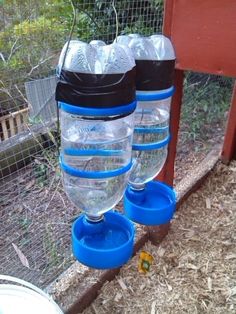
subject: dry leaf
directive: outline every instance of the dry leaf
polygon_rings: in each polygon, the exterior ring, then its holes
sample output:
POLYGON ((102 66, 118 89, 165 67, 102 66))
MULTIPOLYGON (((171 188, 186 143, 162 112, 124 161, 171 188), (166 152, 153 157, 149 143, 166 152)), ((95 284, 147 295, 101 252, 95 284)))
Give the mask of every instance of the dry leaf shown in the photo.
POLYGON ((166 286, 167 284, 168 291, 172 291, 173 289, 171 285, 169 285, 166 281, 166 286))
POLYGON ((160 257, 163 257, 165 253, 165 249, 160 247, 159 246, 157 253, 160 257))
POLYGON ((97 310, 95 305, 92 303, 91 305, 95 313, 95 314, 99 314, 98 310, 97 310))
POLYGON ((119 302, 122 298, 122 294, 119 292, 118 292, 115 297, 114 300, 115 302, 119 302))
POLYGON ((198 270, 199 268, 193 264, 189 263, 188 262, 185 266, 186 268, 194 270, 198 270))
POLYGON ((195 237, 191 237, 190 240, 196 242, 200 242, 202 240, 199 238, 195 237))
POLYGON ((30 268, 29 265, 29 263, 26 257, 18 247, 13 242, 12 245, 18 256, 23 266, 28 267, 26 268, 30 268))
POLYGON ((210 291, 212 291, 212 280, 209 276, 207 279, 208 289, 210 291))
POLYGON ((127 287, 122 279, 121 278, 116 280, 118 281, 118 282, 122 289, 123 290, 127 290, 127 287))
POLYGON ((235 259, 236 258, 236 254, 230 254, 225 257, 226 260, 235 259))
POLYGON ((206 207, 207 209, 211 209, 211 200, 208 198, 206 198, 206 207))
POLYGON ((192 238, 195 234, 195 231, 193 230, 191 230, 189 231, 184 235, 188 238, 192 238))
POLYGON ((25 187, 26 190, 30 190, 33 186, 35 184, 35 180, 31 180, 25 187))
POLYGON ((151 307, 151 314, 155 314, 157 312, 155 311, 156 305, 156 301, 153 301, 151 307))
POLYGON ((232 296, 236 295, 236 285, 235 287, 231 289, 230 294, 230 296, 232 296))
POLYGON ((14 210, 19 213, 21 213, 25 210, 24 209, 23 205, 18 205, 14 207, 14 210))

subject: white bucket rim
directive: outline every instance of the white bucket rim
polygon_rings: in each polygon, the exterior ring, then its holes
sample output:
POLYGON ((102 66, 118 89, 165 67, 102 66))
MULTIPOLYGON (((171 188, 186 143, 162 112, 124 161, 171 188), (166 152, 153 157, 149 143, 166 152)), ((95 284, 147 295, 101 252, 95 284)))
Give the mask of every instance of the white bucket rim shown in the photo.
MULTIPOLYGON (((24 303, 25 301, 26 306, 31 304, 30 303, 30 301, 37 299, 38 302, 45 306, 48 304, 48 308, 50 308, 50 312, 46 312, 49 314, 63 314, 62 310, 60 308, 52 298, 49 294, 45 293, 45 292, 34 285, 21 279, 14 277, 6 275, 0 275, 0 282, 4 281, 11 282, 9 283, 0 283, 0 298, 5 296, 10 297, 11 297, 16 300, 20 298, 24 298, 24 303), (29 304, 27 304, 27 300, 28 302, 29 304), (54 310, 53 312, 51 311, 54 310)), ((0 306, 0 313, 2 313, 1 310, 1 303, 0 306)), ((16 308, 17 306, 17 301, 16 303, 16 308)), ((32 302, 31 302, 32 305, 34 303, 32 302)))

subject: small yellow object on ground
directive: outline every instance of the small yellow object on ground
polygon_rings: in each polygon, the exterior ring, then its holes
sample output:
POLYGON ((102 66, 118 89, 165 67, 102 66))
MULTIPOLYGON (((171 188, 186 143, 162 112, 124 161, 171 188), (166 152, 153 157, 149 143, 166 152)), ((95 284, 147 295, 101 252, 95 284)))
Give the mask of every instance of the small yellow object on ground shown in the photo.
POLYGON ((141 251, 139 258, 139 262, 138 267, 139 272, 142 273, 146 274, 150 269, 151 264, 152 264, 154 259, 152 255, 149 253, 145 251, 141 251))

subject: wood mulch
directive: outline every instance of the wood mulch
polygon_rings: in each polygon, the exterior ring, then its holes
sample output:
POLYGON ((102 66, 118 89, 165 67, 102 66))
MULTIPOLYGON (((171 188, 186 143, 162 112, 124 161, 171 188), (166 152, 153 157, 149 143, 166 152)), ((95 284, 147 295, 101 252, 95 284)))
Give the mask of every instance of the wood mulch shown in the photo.
POLYGON ((139 253, 127 264, 122 268, 120 273, 113 281, 105 283, 96 300, 82 313, 86 314, 107 313, 148 313, 152 314, 185 313, 210 313, 219 314, 236 313, 236 162, 232 162, 230 166, 219 164, 198 191, 192 194, 176 214, 170 232, 163 242, 157 247, 148 242, 143 249, 153 255, 154 261, 147 275, 139 273, 138 268, 139 253))

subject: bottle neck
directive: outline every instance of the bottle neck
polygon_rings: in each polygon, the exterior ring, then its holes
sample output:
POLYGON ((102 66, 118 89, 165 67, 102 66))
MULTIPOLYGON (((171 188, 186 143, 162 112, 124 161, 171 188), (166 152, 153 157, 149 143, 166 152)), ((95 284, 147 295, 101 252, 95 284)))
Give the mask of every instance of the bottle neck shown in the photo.
POLYGON ((104 216, 102 215, 97 216, 93 216, 88 214, 85 214, 86 220, 90 223, 96 223, 101 222, 104 218, 104 216))

